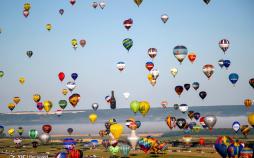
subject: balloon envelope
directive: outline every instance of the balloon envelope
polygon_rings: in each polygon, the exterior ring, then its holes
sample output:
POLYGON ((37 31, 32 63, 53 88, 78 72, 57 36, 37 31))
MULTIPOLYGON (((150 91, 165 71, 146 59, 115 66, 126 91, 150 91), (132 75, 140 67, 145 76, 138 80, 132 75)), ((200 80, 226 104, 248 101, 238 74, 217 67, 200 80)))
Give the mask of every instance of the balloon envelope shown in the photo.
POLYGON ((177 45, 179 46, 175 46, 173 50, 173 53, 177 60, 181 63, 182 63, 188 53, 188 51, 186 47, 182 45, 177 45))

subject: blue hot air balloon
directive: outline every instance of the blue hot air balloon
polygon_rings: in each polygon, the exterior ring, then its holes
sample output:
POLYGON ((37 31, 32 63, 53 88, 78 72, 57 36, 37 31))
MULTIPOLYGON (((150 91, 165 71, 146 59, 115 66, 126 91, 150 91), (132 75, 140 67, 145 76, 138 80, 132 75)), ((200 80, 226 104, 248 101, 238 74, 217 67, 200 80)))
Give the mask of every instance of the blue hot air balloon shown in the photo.
POLYGON ((71 76, 74 81, 77 79, 78 75, 77 73, 72 73, 71 76))
POLYGON ((227 70, 229 66, 230 66, 231 62, 230 60, 223 60, 223 65, 227 70))
POLYGON ((173 50, 173 53, 176 58, 180 63, 180 65, 185 58, 188 53, 188 51, 186 47, 182 45, 177 45, 179 46, 175 46, 173 50))
POLYGON ((71 150, 75 148, 76 142, 73 138, 66 138, 63 140, 63 144, 64 148, 68 151, 71 150))
POLYGON ((240 123, 238 121, 234 121, 232 125, 232 128, 236 134, 239 130, 240 128, 240 123))
POLYGON ((236 84, 239 78, 239 75, 236 73, 231 73, 229 76, 230 83, 231 82, 234 86, 236 84))

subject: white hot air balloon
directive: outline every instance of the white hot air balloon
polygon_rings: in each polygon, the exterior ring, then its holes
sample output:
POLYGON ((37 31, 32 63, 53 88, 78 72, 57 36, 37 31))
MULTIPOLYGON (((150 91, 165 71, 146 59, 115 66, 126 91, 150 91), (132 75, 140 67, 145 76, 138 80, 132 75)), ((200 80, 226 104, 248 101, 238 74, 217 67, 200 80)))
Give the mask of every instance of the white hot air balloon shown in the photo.
POLYGON ((162 16, 161 14, 161 20, 164 22, 162 23, 166 23, 167 22, 169 18, 167 14, 163 14, 162 16))
POLYGON ((99 3, 100 8, 103 9, 104 9, 104 8, 106 5, 106 3, 102 1, 102 2, 99 3))
POLYGON ((151 70, 150 72, 152 75, 154 80, 156 80, 159 76, 159 71, 156 69, 151 70))
POLYGON ((71 81, 67 83, 66 86, 69 90, 71 92, 75 89, 77 85, 75 84, 77 83, 71 81))
POLYGON ((127 137, 129 138, 127 138, 130 143, 133 150, 135 150, 137 143, 139 139, 139 138, 136 134, 136 130, 131 130, 131 135, 127 137))
POLYGON ((98 109, 99 105, 98 103, 92 103, 92 109, 95 111, 98 109))
POLYGON ((130 93, 128 92, 124 92, 123 95, 125 99, 128 99, 130 95, 130 93))
POLYGON ((174 77, 177 75, 178 71, 178 69, 176 68, 172 68, 171 67, 170 72, 173 76, 174 77))
POLYGON ((207 127, 208 125, 208 127, 211 131, 212 129, 216 123, 217 121, 217 120, 216 116, 212 115, 208 115, 204 118, 204 122, 207 127))
POLYGON ((45 133, 44 133, 39 136, 39 140, 44 144, 47 144, 50 140, 51 138, 49 134, 45 133))
POLYGON ((125 63, 123 62, 118 62, 116 68, 117 66, 117 68, 120 72, 124 70, 125 68, 125 63))
POLYGON ((179 110, 183 113, 185 113, 188 109, 188 105, 186 104, 183 104, 179 105, 179 110))

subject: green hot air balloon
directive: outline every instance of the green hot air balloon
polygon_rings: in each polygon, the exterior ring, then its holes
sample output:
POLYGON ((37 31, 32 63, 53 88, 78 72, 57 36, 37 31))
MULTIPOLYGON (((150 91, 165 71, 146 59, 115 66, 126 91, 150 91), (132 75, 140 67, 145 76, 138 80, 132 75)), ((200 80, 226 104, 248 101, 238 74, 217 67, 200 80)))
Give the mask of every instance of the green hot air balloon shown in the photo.
POLYGON ((38 136, 38 131, 34 129, 32 129, 29 131, 29 135, 31 139, 36 139, 38 136))
POLYGON ((66 107, 67 105, 68 104, 66 100, 60 100, 58 103, 61 109, 62 107, 63 111, 66 107))
POLYGON ((24 131, 25 130, 21 127, 19 127, 17 131, 17 132, 21 137, 22 135, 24 131))
POLYGON ((116 147, 110 146, 108 150, 109 150, 112 155, 116 155, 120 150, 119 146, 114 146, 116 147))
POLYGON ((139 110, 139 108, 140 102, 135 100, 131 102, 130 105, 131 110, 136 114, 139 110))
POLYGON ((2 71, 0 71, 0 77, 1 79, 4 75, 4 72, 2 71))
POLYGON ((127 38, 125 39, 124 39, 122 43, 125 48, 129 51, 133 45, 133 43, 132 39, 128 38, 127 38))

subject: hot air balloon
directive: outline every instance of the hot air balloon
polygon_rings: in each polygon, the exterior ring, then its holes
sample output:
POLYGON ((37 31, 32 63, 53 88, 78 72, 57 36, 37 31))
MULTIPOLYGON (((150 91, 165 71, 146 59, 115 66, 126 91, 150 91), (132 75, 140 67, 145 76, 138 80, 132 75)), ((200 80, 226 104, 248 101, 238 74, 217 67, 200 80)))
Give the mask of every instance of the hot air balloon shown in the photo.
POLYGON ((76 0, 70 0, 70 4, 73 5, 76 3, 76 0))
POLYGON ((44 125, 42 127, 43 132, 46 133, 50 133, 52 129, 52 126, 48 124, 44 125))
POLYGON ((70 81, 68 82, 67 82, 66 86, 71 93, 76 87, 77 86, 75 82, 70 81))
POLYGON ((80 99, 80 95, 76 93, 74 94, 73 94, 69 97, 69 101, 72 106, 75 107, 76 107, 76 106, 78 103, 80 99))
POLYGON ((219 43, 219 47, 221 48, 224 53, 225 55, 225 53, 229 47, 230 44, 228 40, 226 39, 222 39, 219 43))
POLYGON ((170 71, 174 78, 176 76, 178 72, 177 68, 174 68, 170 69, 170 71))
POLYGON ((1 79, 4 75, 4 71, 0 71, 0 77, 1 79))
POLYGON ((185 113, 188 109, 188 105, 186 104, 180 104, 179 106, 179 110, 183 113, 185 113))
POLYGON ((100 8, 103 9, 104 9, 104 8, 106 5, 106 3, 102 1, 99 3, 100 8))
POLYGON ((252 100, 250 99, 245 99, 244 102, 244 104, 248 110, 252 105, 252 100))
POLYGON ((210 1, 211 0, 202 0, 208 5, 210 1))
POLYGON ((19 80, 19 81, 22 86, 25 82, 25 78, 24 77, 20 77, 19 80))
POLYGON ((73 128, 68 128, 67 131, 70 136, 73 132, 74 131, 73 128))
POLYGON ((110 127, 110 131, 113 136, 115 140, 118 140, 120 137, 123 131, 123 126, 120 124, 116 124, 118 123, 111 125, 110 127))
POLYGON ((203 128, 207 128, 207 126, 204 121, 205 117, 201 117, 199 120, 199 121, 203 128))
POLYGON ((63 95, 67 95, 68 93, 68 89, 62 89, 62 93, 63 95))
POLYGON ((76 50, 78 43, 79 42, 75 39, 72 39, 71 43, 74 49, 76 50))
POLYGON ((195 112, 194 114, 194 118, 196 121, 199 120, 200 116, 200 113, 199 112, 195 112))
POLYGON ((23 11, 23 15, 27 18, 29 15, 29 11, 25 10, 23 11))
POLYGON ((17 105, 20 101, 21 100, 20 97, 14 97, 13 100, 13 102, 17 105))
POLYGON ((207 64, 203 66, 203 72, 207 77, 209 80, 211 76, 212 76, 214 72, 214 66, 210 64, 207 64))
POLYGON ((134 0, 134 1, 138 7, 139 7, 143 0, 134 0))
POLYGON ((127 144, 121 144, 120 147, 120 151, 123 157, 128 157, 131 147, 127 144))
POLYGON ((109 152, 113 155, 113 158, 120 150, 119 146, 111 146, 108 148, 109 152))
POLYGON ((45 111, 48 112, 50 111, 53 106, 53 103, 51 101, 47 100, 43 102, 44 108, 45 111))
POLYGON ((92 109, 95 111, 98 109, 99 105, 98 103, 92 103, 92 109))
POLYGON ((92 124, 97 120, 97 115, 93 113, 94 114, 90 114, 89 117, 89 119, 92 124))
POLYGON ((110 143, 109 139, 103 139, 102 142, 102 144, 106 150, 110 145, 110 143))
POLYGON ((15 133, 15 129, 14 128, 10 128, 9 130, 8 128, 7 134, 8 132, 9 136, 12 136, 10 137, 14 136, 15 133))
POLYGON ((16 105, 14 103, 10 103, 9 102, 8 107, 11 111, 14 110, 14 109, 16 105))
POLYGON ((62 82, 64 80, 65 76, 66 75, 62 72, 61 71, 58 75, 59 80, 62 82))
POLYGON ((178 104, 174 104, 174 106, 173 106, 175 110, 178 110, 179 109, 179 105, 178 104))
POLYGON ((149 102, 145 101, 141 101, 139 105, 139 112, 144 116, 148 113, 150 109, 150 105, 149 102))
POLYGON ((21 147, 22 139, 23 138, 14 138, 13 142, 15 143, 17 148, 20 148, 21 147))
POLYGON ((188 56, 189 61, 193 64, 196 58, 196 55, 193 51, 192 53, 189 53, 188 56))
POLYGON ((130 95, 130 93, 128 92, 124 92, 123 95, 125 99, 128 99, 130 95))
POLYGON ((223 66, 227 69, 228 69, 231 63, 231 61, 229 60, 223 60, 223 66))
POLYGON ((72 73, 71 76, 74 81, 78 78, 78 74, 76 73, 72 73))
POLYGON ((125 48, 129 51, 133 45, 133 40, 129 38, 125 38, 127 39, 124 39, 122 43, 125 48))
POLYGON ((36 139, 38 136, 38 131, 34 129, 32 129, 28 132, 30 133, 28 134, 31 139, 36 139))
POLYGON ((130 109, 136 114, 139 110, 140 106, 140 102, 135 100, 131 102, 130 105, 130 109))
POLYGON ((154 67, 154 66, 153 62, 146 62, 145 68, 146 67, 148 71, 151 71, 154 67))
POLYGON ((49 31, 52 29, 52 25, 50 24, 46 24, 45 28, 49 31))
POLYGON ((64 12, 64 9, 60 9, 59 12, 62 16, 64 12))
POLYGON ((229 78, 229 80, 234 86, 236 84, 239 78, 239 75, 236 73, 231 73, 228 78, 229 78))
POLYGON ((194 111, 190 110, 189 112, 188 110, 188 117, 192 120, 194 116, 194 111))
POLYGON ((123 62, 118 62, 116 68, 117 66, 117 68, 120 72, 124 70, 125 68, 125 63, 123 62))
POLYGON ((240 158, 252 158, 253 156, 253 149, 248 147, 244 147, 240 153, 240 158))
POLYGON ((217 121, 217 120, 216 116, 212 115, 207 115, 204 119, 204 123, 205 123, 207 127, 208 125, 208 127, 211 131, 212 129, 216 123, 217 121))
POLYGON ((29 11, 31 7, 31 4, 29 3, 25 3, 24 6, 24 10, 29 11))
POLYGON ((224 65, 224 60, 222 59, 221 58, 218 62, 218 64, 222 69, 224 65))
POLYGON ((214 146, 216 150, 221 156, 222 158, 226 158, 227 156, 227 150, 228 146, 232 144, 233 143, 234 143, 233 139, 231 137, 227 136, 219 136, 216 141, 214 145, 214 146))
POLYGON ((163 101, 162 100, 161 105, 163 108, 167 108, 168 102, 167 101, 163 101))
POLYGON ((2 135, 4 131, 4 126, 0 125, 0 135, 2 135))
POLYGON ((92 2, 92 6, 95 10, 97 8, 98 4, 97 2, 92 2))
POLYGON ((250 113, 249 115, 248 113, 248 121, 250 125, 254 128, 254 113, 250 113))
POLYGON ((243 134, 246 138, 249 133, 251 129, 248 125, 241 125, 240 128, 242 134, 243 134))
POLYGON ((197 82, 193 82, 192 85, 192 86, 196 91, 199 87, 199 83, 197 82))
POLYGON ((167 14, 163 14, 162 16, 161 14, 161 20, 162 20, 164 24, 168 21, 169 18, 167 14))
POLYGON ((111 97, 110 96, 106 96, 105 99, 107 103, 110 103, 111 97))
POLYGON ((171 130, 174 128, 175 128, 176 124, 176 118, 174 117, 170 117, 172 116, 168 115, 165 120, 166 123, 171 130))
MULTIPOLYGON (((253 88, 254 88, 254 78, 251 78, 249 81, 250 86, 253 88)), ((0 77, 1 77, 1 76, 0 75, 0 77)))
POLYGON ((240 123, 238 121, 234 121, 232 125, 232 128, 236 134, 240 129, 240 123))
POLYGON ((126 29, 129 30, 133 24, 133 20, 130 18, 126 20, 124 20, 123 24, 126 29))
POLYGON ((37 103, 40 101, 41 97, 39 94, 34 94, 33 96, 33 100, 36 104, 37 103))
POLYGON ((176 125, 179 127, 177 128, 183 129, 187 123, 185 119, 183 118, 178 118, 176 122, 176 125))
POLYGON ((26 54, 29 58, 31 58, 33 54, 33 51, 27 51, 26 54))
POLYGON ((175 87, 175 91, 179 96, 179 98, 182 93, 183 91, 183 86, 178 85, 178 86, 175 87))
POLYGON ((69 151, 73 150, 75 148, 76 142, 73 138, 65 138, 63 141, 63 145, 66 150, 69 151))
POLYGON ((183 85, 185 86, 184 87, 186 91, 188 91, 191 85, 188 83, 183 85))
POLYGON ((159 76, 159 70, 155 69, 154 69, 149 72, 152 74, 152 77, 155 81, 159 76))
POLYGON ((86 44, 86 40, 82 39, 81 39, 79 43, 80 43, 81 47, 84 47, 86 44))
POLYGON ((202 100, 206 98, 207 94, 205 91, 201 91, 200 93, 199 91, 199 95, 202 100))
POLYGON ((140 149, 146 153, 150 150, 152 146, 152 142, 147 139, 149 138, 141 138, 138 140, 138 144, 140 148, 140 149))
POLYGON ((40 112, 44 107, 44 106, 42 102, 38 102, 37 104, 37 108, 40 112))
POLYGON ((185 58, 188 53, 188 51, 186 47, 182 45, 179 45, 175 47, 174 46, 173 53, 176 58, 180 63, 181 64, 185 58))
POLYGON ((43 144, 47 144, 50 140, 51 138, 49 134, 48 133, 44 133, 40 135, 39 134, 39 139, 42 143, 43 144))
POLYGON ((156 48, 149 48, 148 50, 148 54, 150 58, 154 59, 156 57, 157 53, 158 52, 156 48))

